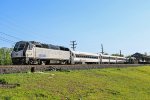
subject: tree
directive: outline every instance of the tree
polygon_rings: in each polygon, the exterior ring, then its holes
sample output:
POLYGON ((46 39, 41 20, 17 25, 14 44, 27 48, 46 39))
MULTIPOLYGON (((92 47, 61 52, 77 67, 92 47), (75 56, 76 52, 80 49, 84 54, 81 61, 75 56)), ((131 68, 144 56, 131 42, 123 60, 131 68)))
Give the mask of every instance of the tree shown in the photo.
POLYGON ((0 48, 0 65, 11 65, 12 63, 11 58, 11 54, 12 48, 0 48))
POLYGON ((145 52, 144 55, 147 56, 148 56, 147 52, 145 52))

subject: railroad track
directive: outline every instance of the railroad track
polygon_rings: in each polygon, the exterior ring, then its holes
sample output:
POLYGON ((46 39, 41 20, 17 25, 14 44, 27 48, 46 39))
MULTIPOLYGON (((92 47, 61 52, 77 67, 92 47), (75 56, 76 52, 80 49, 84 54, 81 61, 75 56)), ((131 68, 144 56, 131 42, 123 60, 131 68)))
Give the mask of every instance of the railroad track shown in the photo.
MULTIPOLYGON (((61 71, 76 70, 91 69, 106 68, 119 67, 117 68, 128 67, 132 67, 143 66, 143 65, 145 66, 145 64, 99 64, 101 65, 96 64, 94 65, 1 65, 0 68, 0 74, 3 74, 16 73, 32 72, 39 71, 61 71)), ((147 67, 149 65, 147 64, 146 64, 147 67)))

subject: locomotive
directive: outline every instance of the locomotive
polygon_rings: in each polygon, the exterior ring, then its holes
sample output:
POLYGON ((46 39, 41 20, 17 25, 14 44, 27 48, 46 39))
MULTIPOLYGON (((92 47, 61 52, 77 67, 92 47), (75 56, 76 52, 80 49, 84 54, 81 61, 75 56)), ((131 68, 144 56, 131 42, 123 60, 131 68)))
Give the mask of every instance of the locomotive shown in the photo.
POLYGON ((35 64, 41 65, 41 64, 45 65, 54 64, 100 64, 107 63, 111 64, 120 63, 124 63, 126 62, 126 58, 125 57, 113 56, 108 55, 104 55, 100 53, 89 53, 85 52, 73 51, 66 47, 62 46, 58 46, 50 44, 44 44, 39 42, 31 41, 20 41, 16 43, 13 50, 11 54, 12 63, 15 65, 22 65, 26 64, 30 65, 35 64))

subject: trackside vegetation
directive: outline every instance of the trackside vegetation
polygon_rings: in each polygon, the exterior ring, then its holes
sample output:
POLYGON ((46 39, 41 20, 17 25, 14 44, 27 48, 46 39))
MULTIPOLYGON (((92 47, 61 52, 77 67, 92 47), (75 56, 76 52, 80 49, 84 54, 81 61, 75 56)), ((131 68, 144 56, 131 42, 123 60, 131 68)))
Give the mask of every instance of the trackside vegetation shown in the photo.
POLYGON ((11 54, 12 48, 8 48, 2 47, 4 48, 0 48, 0 65, 11 65, 12 63, 11 58, 11 54))
POLYGON ((83 70, 56 72, 57 71, 48 72, 24 73, 10 74, 6 74, 0 75, 0 100, 149 100, 150 96, 150 66, 141 66, 143 67, 139 67, 117 68, 96 69, 88 70, 83 70))

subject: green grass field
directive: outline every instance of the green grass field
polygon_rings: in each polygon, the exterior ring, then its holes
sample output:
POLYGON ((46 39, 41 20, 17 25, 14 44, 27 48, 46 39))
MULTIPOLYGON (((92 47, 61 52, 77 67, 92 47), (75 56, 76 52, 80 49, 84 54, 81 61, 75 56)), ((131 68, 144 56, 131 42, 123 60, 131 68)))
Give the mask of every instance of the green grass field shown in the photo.
POLYGON ((0 88, 0 100, 2 99, 7 100, 149 100, 150 98, 150 66, 145 66, 141 67, 117 68, 98 69, 86 70, 79 70, 67 72, 60 72, 28 73, 8 74, 0 75, 0 79, 1 83, 0 88), (18 84, 14 87, 8 86, 11 84, 18 84))

